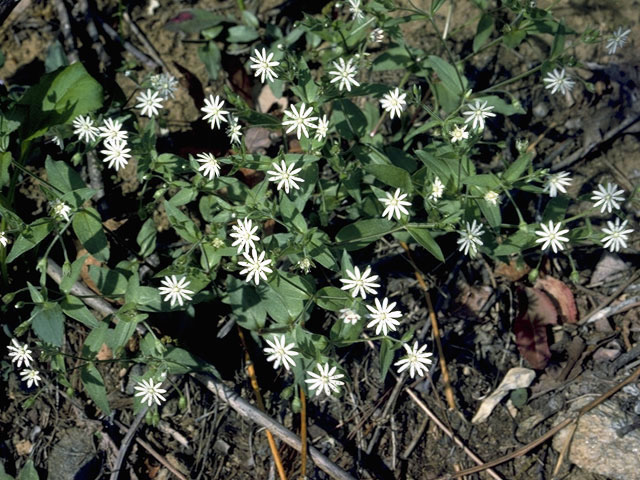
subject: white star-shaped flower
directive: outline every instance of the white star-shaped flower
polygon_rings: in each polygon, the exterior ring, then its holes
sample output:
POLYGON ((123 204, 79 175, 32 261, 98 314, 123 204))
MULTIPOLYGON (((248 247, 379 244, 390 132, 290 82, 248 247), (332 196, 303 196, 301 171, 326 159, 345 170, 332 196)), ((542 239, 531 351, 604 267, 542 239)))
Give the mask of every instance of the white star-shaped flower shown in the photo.
POLYGON ((265 259, 265 251, 262 251, 259 256, 255 248, 251 250, 251 255, 247 255, 247 252, 242 254, 246 261, 241 261, 237 263, 241 266, 246 268, 240 271, 241 275, 247 275, 245 280, 248 282, 253 281, 257 286, 261 280, 267 281, 266 273, 272 273, 272 269, 267 266, 272 263, 272 259, 265 259))
POLYGON ((231 227, 234 232, 229 235, 236 239, 232 244, 232 246, 238 246, 238 253, 244 252, 249 253, 251 249, 255 250, 255 245, 254 241, 260 241, 260 237, 254 234, 258 229, 257 225, 254 226, 251 219, 245 218, 242 220, 238 220, 237 224, 231 227))
POLYGON ((605 209, 609 213, 620 208, 620 203, 624 201, 624 190, 618 190, 618 186, 616 184, 608 182, 606 188, 602 184, 598 184, 597 189, 593 191, 591 199, 595 202, 593 207, 597 207, 601 206, 601 213, 605 213, 605 209))
POLYGON ((381 286, 373 281, 379 279, 378 275, 371 275, 371 268, 368 266, 362 274, 357 266, 352 273, 348 268, 346 272, 348 279, 341 279, 339 280, 345 284, 340 288, 343 290, 352 290, 352 296, 355 297, 360 293, 362 298, 366 299, 366 292, 376 296, 376 290, 374 289, 381 286))
POLYGON ((161 281, 162 287, 158 288, 160 294, 165 296, 164 301, 169 301, 172 308, 176 302, 182 307, 184 305, 184 301, 191 301, 194 292, 186 288, 190 285, 190 281, 187 281, 186 277, 181 277, 179 281, 174 274, 171 277, 167 276, 161 281))
POLYGON ((172 75, 168 73, 164 73, 151 76, 151 85, 154 90, 164 99, 175 98, 174 92, 177 90, 178 80, 172 75))
POLYGON ((378 27, 373 30, 372 31, 369 36, 369 40, 374 43, 379 43, 383 42, 385 37, 385 33, 383 29, 378 27))
POLYGON ((485 126, 485 118, 497 116, 490 111, 495 107, 493 106, 489 106, 487 101, 481 102, 477 99, 473 105, 470 104, 466 106, 470 109, 462 113, 466 116, 465 123, 469 123, 472 122, 472 128, 475 130, 483 130, 485 126))
POLYGON ((104 163, 108 163, 108 168, 115 167, 116 172, 128 164, 128 158, 132 158, 129 153, 131 150, 128 146, 126 141, 117 139, 115 140, 105 140, 104 145, 105 149, 99 152, 106 156, 103 160, 104 163))
POLYGON ((272 83, 278 76, 273 69, 281 63, 279 61, 271 61, 275 53, 271 52, 267 55, 264 47, 261 52, 255 48, 254 53, 255 57, 250 57, 250 61, 254 63, 249 67, 256 70, 254 77, 261 76, 261 82, 265 84, 265 76, 272 83))
POLYGON ((14 338, 12 338, 12 345, 8 346, 9 354, 12 363, 17 362, 17 368, 21 367, 24 362, 25 367, 30 367, 33 360, 31 355, 32 351, 29 349, 27 344, 21 344, 14 338))
POLYGON ((288 126, 286 134, 296 130, 297 139, 301 139, 302 132, 306 138, 309 138, 308 128, 318 128, 312 122, 318 119, 318 117, 310 117, 313 110, 311 106, 305 111, 305 103, 302 103, 298 111, 294 105, 291 105, 291 112, 285 110, 284 115, 290 119, 282 122, 283 126, 288 126))
POLYGON ((335 77, 329 83, 334 83, 339 82, 338 88, 341 92, 346 87, 347 91, 351 91, 351 85, 360 86, 359 82, 354 79, 357 72, 356 66, 352 64, 353 59, 349 59, 346 63, 343 58, 339 58, 339 63, 335 61, 333 63, 335 70, 330 71, 329 74, 335 77))
POLYGON ((39 386, 38 382, 42 381, 38 371, 34 369, 25 369, 20 373, 22 380, 26 382, 29 389, 32 385, 39 386))
POLYGON ((287 371, 292 367, 295 367, 295 362, 292 357, 300 354, 292 349, 296 346, 293 343, 286 345, 285 335, 281 335, 280 337, 274 336, 273 338, 273 342, 267 339, 266 342, 270 345, 262 350, 266 353, 271 355, 267 359, 268 362, 274 362, 273 369, 278 369, 281 363, 287 371))
POLYGON ((0 245, 1 245, 6 248, 8 244, 10 241, 5 231, 0 231, 0 245))
POLYGON ((401 323, 395 319, 402 317, 402 313, 398 311, 393 310, 396 305, 396 301, 389 304, 388 298, 384 297, 382 304, 376 297, 375 302, 375 308, 368 305, 366 307, 370 312, 369 317, 373 320, 366 326, 369 328, 376 326, 376 335, 379 335, 381 331, 383 335, 387 335, 389 331, 395 331, 397 326, 401 323))
POLYGON ((486 192, 484 196, 484 200, 491 204, 495 206, 499 204, 500 195, 496 192, 492 190, 490 190, 486 192))
POLYGON ((339 391, 338 386, 344 385, 344 381, 338 380, 345 376, 342 374, 335 374, 337 367, 335 366, 330 368, 328 362, 323 365, 317 364, 320 375, 308 370, 307 373, 311 378, 304 381, 309 384, 309 389, 316 391, 315 395, 317 396, 324 392, 327 396, 331 395, 331 391, 338 393, 339 391))
POLYGON ((354 311, 350 309, 341 309, 339 312, 339 319, 343 321, 344 323, 351 324, 355 325, 361 318, 359 314, 354 311))
POLYGON ((315 139, 319 141, 325 138, 328 132, 329 126, 329 120, 325 114, 318 122, 316 129, 315 135, 315 139))
POLYGON ((617 252, 622 248, 627 248, 627 243, 628 235, 633 232, 633 229, 625 229, 629 221, 625 220, 621 223, 619 218, 615 218, 615 223, 610 221, 607 222, 608 228, 602 228, 603 233, 607 234, 602 240, 604 247, 608 249, 612 252, 617 252))
POLYGON ((137 397, 141 397, 141 403, 146 403, 150 408, 155 402, 158 406, 167 399, 162 395, 168 391, 165 389, 161 388, 163 382, 154 383, 153 379, 142 380, 133 388, 139 392, 134 395, 137 397))
POLYGON ((432 363, 431 357, 432 353, 425 353, 426 344, 419 348, 417 340, 411 348, 406 343, 402 345, 404 346, 407 355, 393 365, 399 366, 398 373, 400 373, 409 368, 410 376, 413 380, 416 371, 420 377, 424 377, 432 363))
POLYGON ((549 175, 545 184, 543 192, 548 193, 550 197, 556 197, 559 192, 566 193, 566 186, 569 186, 572 182, 569 172, 563 171, 564 172, 559 172, 549 175))
POLYGON ((404 206, 411 206, 411 202, 405 201, 404 200, 409 194, 403 194, 398 187, 392 196, 389 192, 385 192, 387 198, 378 198, 378 200, 386 206, 386 207, 382 214, 382 217, 388 216, 390 221, 395 215, 399 220, 402 214, 409 215, 409 211, 404 206))
POLYGON ((106 140, 119 140, 123 141, 127 139, 128 135, 127 131, 122 129, 122 123, 117 120, 114 120, 110 118, 106 118, 103 123, 103 126, 99 127, 100 133, 99 135, 106 140))
POLYGON ((240 138, 242 135, 241 126, 237 117, 231 116, 229 122, 229 124, 227 128, 226 132, 229 137, 232 144, 240 144, 241 142, 240 138))
POLYGON ((71 212, 71 207, 64 202, 58 199, 48 203, 52 212, 52 216, 58 219, 63 219, 68 222, 70 219, 69 215, 71 212))
POLYGON ((272 165, 273 170, 266 171, 268 175, 270 175, 269 181, 274 182, 279 182, 277 186, 277 190, 281 190, 284 186, 285 194, 289 194, 290 189, 301 189, 296 182, 304 183, 304 179, 296 176, 295 175, 300 172, 303 168, 293 168, 296 166, 292 163, 288 165, 283 159, 280 166, 275 161, 272 165))
POLYGON ((220 164, 216 158, 210 153, 199 153, 196 157, 197 162, 201 164, 198 168, 198 171, 202 173, 202 175, 206 177, 210 180, 212 180, 220 175, 220 164))
POLYGON ((465 140, 469 138, 469 132, 466 130, 468 126, 467 124, 461 126, 457 125, 456 125, 451 133, 451 142, 454 143, 460 141, 465 140))
POLYGON ((162 99, 157 91, 156 93, 150 89, 147 89, 146 92, 142 92, 135 98, 138 103, 135 108, 141 109, 141 115, 151 117, 158 115, 159 110, 163 108, 162 99))
POLYGON ((382 108, 386 111, 390 113, 390 118, 392 119, 396 116, 400 117, 406 105, 406 93, 400 93, 400 89, 396 87, 395 89, 384 95, 380 101, 382 108))
POLYGON ((542 80, 546 84, 545 89, 551 89, 551 94, 555 94, 559 90, 561 94, 565 95, 567 92, 572 90, 575 83, 566 73, 566 71, 564 68, 560 70, 556 69, 555 68, 552 72, 548 72, 546 77, 542 80))
POLYGON ((95 127, 92 119, 88 116, 84 117, 80 115, 73 120, 74 134, 78 135, 80 139, 88 143, 93 141, 97 138, 99 133, 99 128, 95 127))
POLYGON ((229 114, 229 112, 223 109, 225 101, 220 99, 218 95, 214 98, 213 95, 209 95, 209 98, 205 99, 205 106, 200 109, 206 114, 203 118, 203 120, 208 120, 212 129, 216 128, 220 128, 221 122, 229 122, 225 116, 229 114))
POLYGON ((623 27, 619 27, 616 31, 613 32, 607 41, 606 45, 607 51, 609 55, 615 54, 618 48, 622 48, 626 43, 631 30, 627 29, 623 31, 623 27))
POLYGON ((541 230, 534 233, 542 238, 536 239, 536 243, 543 243, 542 248, 545 251, 550 245, 554 253, 564 249, 563 242, 568 242, 569 238, 562 236, 569 232, 569 229, 560 230, 562 225, 560 221, 556 224, 550 219, 548 226, 544 224, 540 224, 541 230))
POLYGON ((439 178, 440 177, 436 177, 431 187, 431 191, 429 195, 429 199, 436 201, 443 196, 443 195, 445 188, 444 184, 443 184, 439 178))
POLYGON ((477 254, 477 248, 483 244, 483 243, 480 237, 483 235, 484 231, 481 224, 474 219, 472 223, 466 222, 465 229, 458 231, 460 238, 456 241, 460 246, 458 251, 462 251, 466 255, 473 257, 477 254))
POLYGON ((354 20, 359 20, 364 19, 364 13, 361 7, 361 0, 348 0, 349 6, 349 11, 351 12, 353 21, 354 20))

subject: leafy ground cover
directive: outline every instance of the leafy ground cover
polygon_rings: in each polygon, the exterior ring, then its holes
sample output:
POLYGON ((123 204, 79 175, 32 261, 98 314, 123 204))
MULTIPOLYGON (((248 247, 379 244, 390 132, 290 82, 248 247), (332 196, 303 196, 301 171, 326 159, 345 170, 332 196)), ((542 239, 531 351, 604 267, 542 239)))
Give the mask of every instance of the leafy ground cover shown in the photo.
MULTIPOLYGON (((114 3, 30 5, 3 23, 3 151, 0 167, 2 229, 10 242, 2 249, 2 318, 7 346, 30 345, 39 377, 21 375, 16 355, 2 359, 1 463, 9 476, 52 478, 252 478, 352 476, 359 478, 436 478, 531 446, 558 422, 577 398, 610 392, 624 429, 635 424, 638 388, 616 389, 637 367, 637 178, 637 61, 633 35, 612 54, 605 39, 620 25, 635 32, 638 18, 619 17, 627 5, 554 3, 551 15, 519 2, 328 3, 310 7, 294 2, 219 3, 202 1, 188 7, 177 3, 119 6, 114 3), (273 449, 257 414, 261 402, 268 417, 307 440, 307 458, 276 432, 273 449), (604 250, 599 231, 617 216, 628 222, 626 242, 613 252, 604 250), (122 122, 127 142, 107 145, 90 138, 106 117, 122 122), (571 226, 567 241, 537 242, 548 238, 549 221, 571 226), (593 191, 616 184, 612 207, 594 206, 593 191), (316 124, 327 117, 328 130, 296 128, 307 107, 316 124), (254 67, 272 61, 276 79, 254 67), (411 361, 412 349, 422 348, 424 362, 411 361), (237 115, 239 143, 228 128, 237 115), (357 291, 357 279, 377 275, 357 291), (565 171, 570 182, 548 180, 565 171), (228 401, 232 391, 249 404, 228 401), (325 372, 333 381, 312 382, 325 372), (217 113, 220 99, 230 116, 217 113), (462 445, 482 459, 476 463, 462 445), (572 83, 558 81, 567 71, 572 83), (599 28, 605 41, 593 40, 599 28)), ((559 461, 565 441, 535 445, 492 468, 498 478, 550 478, 558 466, 561 478, 603 478, 574 455, 559 461)))

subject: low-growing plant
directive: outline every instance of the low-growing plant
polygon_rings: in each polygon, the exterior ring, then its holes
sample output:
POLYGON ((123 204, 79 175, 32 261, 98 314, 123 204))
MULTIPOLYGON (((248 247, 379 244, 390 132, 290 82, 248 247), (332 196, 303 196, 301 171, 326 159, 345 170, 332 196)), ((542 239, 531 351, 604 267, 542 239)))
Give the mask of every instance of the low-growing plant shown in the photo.
POLYGON ((508 89, 522 81, 559 99, 592 86, 578 74, 577 45, 604 41, 611 56, 624 45, 629 30, 619 29, 604 40, 596 30, 576 32, 531 1, 509 0, 496 9, 487 0, 475 0, 477 32, 465 51, 454 52, 449 38, 459 32, 446 32, 436 16, 447 0, 433 0, 430 10, 397 6, 395 2, 351 0, 341 6, 329 4, 321 15, 308 15, 286 28, 263 24, 246 9, 239 20, 198 10, 184 11, 169 24, 170 29, 198 35, 199 53, 213 82, 221 78, 221 47, 244 63, 245 72, 290 104, 281 112, 261 112, 228 86, 218 87, 203 100, 202 119, 229 136, 228 146, 183 157, 157 148, 176 89, 185 87, 167 72, 149 75, 131 67, 125 74, 139 86, 129 99, 103 88, 80 63, 58 67, 27 88, 13 87, 2 96, 0 107, 0 261, 5 319, 10 311, 22 320, 12 333, 9 355, 29 389, 42 386, 43 377, 73 391, 67 356, 83 359, 79 374, 87 394, 105 414, 111 410, 96 356, 105 343, 115 359, 147 366, 137 385, 136 407, 160 405, 171 392, 170 375, 196 370, 217 371, 185 350, 162 340, 149 327, 133 353, 126 349, 138 326, 177 311, 195 317, 195 306, 206 304, 209 312, 223 311, 256 341, 290 387, 279 393, 296 407, 300 389, 316 397, 340 395, 350 376, 340 363, 341 354, 357 342, 373 342, 378 346, 381 378, 393 367, 412 378, 428 374, 432 359, 427 344, 404 319, 403 306, 386 294, 386 280, 362 251, 381 239, 406 244, 410 250, 424 249, 436 264, 458 256, 530 263, 533 281, 545 256, 571 256, 574 249, 595 246, 617 251, 624 247, 631 230, 621 207, 631 196, 612 183, 597 186, 593 193, 571 198, 566 191, 572 180, 568 172, 550 170, 524 141, 508 145, 503 134, 508 116, 524 115, 531 106, 528 91, 508 89), (135 245, 123 243, 104 223, 96 203, 96 188, 86 185, 98 158, 98 175, 117 183, 123 170, 132 168, 139 185, 136 206, 130 206, 128 221, 140 225, 135 245), (522 69, 501 73, 490 85, 474 79, 470 61, 496 47, 514 49, 534 36, 549 42, 548 58, 530 59, 522 69), (73 291, 82 274, 118 309, 113 318, 98 319, 73 291), (46 211, 31 216, 20 207, 20 184, 32 178, 48 204, 46 211), (417 23, 431 30, 440 43, 431 50, 416 47, 402 35, 404 26, 417 23), (89 330, 81 352, 68 352, 65 338, 73 320, 89 330), (270 146, 262 154, 247 145, 248 135, 267 128, 270 146), (62 281, 56 288, 46 281, 49 259, 62 258, 62 281), (158 242, 157 215, 165 215, 175 237, 158 242), (24 286, 14 281, 13 265, 27 269, 32 280, 24 286), (38 340, 28 346, 18 340, 31 330, 38 340), (567 217, 571 203, 591 206, 567 217), (45 157, 43 143, 53 141, 58 149, 45 157), (327 317, 333 319, 329 328, 309 321, 327 317), (76 259, 74 242, 85 250, 76 259), (601 226, 601 213, 613 217, 601 226), (396 78, 392 85, 379 78, 396 78))

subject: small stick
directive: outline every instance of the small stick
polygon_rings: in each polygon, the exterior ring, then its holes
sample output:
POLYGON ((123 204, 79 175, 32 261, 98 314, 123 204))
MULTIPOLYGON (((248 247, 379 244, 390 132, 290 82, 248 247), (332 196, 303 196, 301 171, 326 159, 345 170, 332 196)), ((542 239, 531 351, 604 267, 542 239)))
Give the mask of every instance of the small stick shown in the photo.
MULTIPOLYGON (((264 412, 266 411, 260 390, 254 366, 249 354, 244 335, 241 328, 238 325, 238 334, 244 349, 246 368, 252 388, 256 397, 256 401, 260 410, 264 412)), ((286 480, 286 474, 283 467, 281 458, 274 440, 272 433, 267 429, 264 430, 266 434, 273 458, 275 463, 281 480, 286 480)))
POLYGON ((140 412, 136 416, 132 423, 126 431, 126 434, 122 441, 118 454, 114 468, 110 476, 110 480, 118 480, 121 468, 127 453, 128 449, 137 429, 149 408, 148 406, 144 406, 140 412))
POLYGON ((414 268, 414 274, 422 290, 426 300, 428 308, 434 337, 438 352, 440 367, 442 372, 442 376, 445 388, 445 396, 450 409, 455 410, 456 408, 454 396, 450 381, 447 365, 441 341, 441 337, 436 315, 433 307, 427 286, 421 274, 413 260, 408 245, 404 242, 400 242, 400 244, 407 254, 414 268))
POLYGON ((637 270, 633 275, 612 294, 608 297, 594 309, 585 316, 580 322, 580 324, 585 324, 590 323, 591 319, 594 317, 602 310, 606 307, 625 291, 627 287, 633 283, 637 279, 640 274, 640 270, 637 270))
POLYGON ((425 431, 429 421, 429 416, 424 416, 420 425, 418 429, 415 433, 411 441, 400 456, 401 460, 407 460, 417 445, 424 432, 425 431))
POLYGON ((78 62, 79 58, 75 45, 74 38, 71 32, 70 20, 63 0, 55 0, 53 2, 60 20, 60 24, 66 51, 70 63, 78 62))
POLYGON ((178 77, 175 70, 170 67, 162 58, 160 54, 133 20, 126 10, 123 14, 123 18, 129 26, 134 34, 143 45, 148 52, 150 57, 163 68, 164 71, 172 74, 173 76, 178 77))
POLYGON ((133 55, 137 59, 150 68, 156 68, 161 65, 150 58, 131 43, 122 39, 118 33, 109 25, 103 21, 99 16, 93 16, 98 21, 105 32, 112 40, 121 44, 123 48, 133 55))
POLYGON ((92 47, 97 53, 100 62, 105 70, 110 61, 109 57, 106 52, 100 38, 94 21, 89 12, 88 0, 79 0, 78 4, 82 13, 84 16, 84 21, 86 24, 87 33, 88 33, 93 42, 92 47))
MULTIPOLYGON (((445 426, 427 406, 409 387, 405 387, 404 390, 416 404, 441 430, 473 460, 477 464, 481 466, 483 465, 483 460, 467 447, 464 444, 450 429, 445 426)), ((502 480, 502 477, 490 468, 487 468, 487 473, 497 480, 502 480)), ((461 476, 466 475, 466 473, 459 473, 455 476, 461 476)))
MULTIPOLYGON (((147 442, 141 439, 136 437, 136 443, 142 447, 157 460, 174 475, 180 480, 189 480, 172 465, 160 454, 147 442)), ((127 427, 120 422, 114 419, 114 423, 123 431, 127 431, 127 427)))
POLYGON ((625 386, 637 380, 640 376, 640 367, 623 381, 596 399, 580 409, 577 416, 567 418, 538 438, 521 448, 511 453, 482 465, 451 474, 449 474, 439 477, 434 480, 450 480, 464 476, 473 474, 504 463, 527 453, 531 450, 542 444, 552 437, 558 432, 574 422, 577 422, 583 414, 591 410, 599 405, 625 386))
POLYGON ((303 388, 300 388, 300 394, 301 408, 300 412, 301 430, 300 436, 301 438, 301 480, 305 480, 306 476, 307 450, 307 422, 306 401, 306 397, 303 388))

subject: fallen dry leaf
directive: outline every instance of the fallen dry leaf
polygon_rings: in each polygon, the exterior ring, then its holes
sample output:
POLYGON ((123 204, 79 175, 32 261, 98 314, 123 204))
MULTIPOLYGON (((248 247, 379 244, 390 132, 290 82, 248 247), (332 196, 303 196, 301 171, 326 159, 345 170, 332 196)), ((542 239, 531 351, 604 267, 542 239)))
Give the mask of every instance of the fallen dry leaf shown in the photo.
POLYGON ((494 269, 494 275, 497 277, 503 278, 513 282, 520 280, 530 272, 531 268, 527 264, 522 261, 520 261, 516 258, 511 258, 508 264, 500 261, 498 261, 494 269))
POLYGON ((521 354, 534 369, 544 369, 551 356, 547 336, 547 326, 557 324, 557 311, 549 297, 542 291, 535 288, 526 287, 519 289, 520 310, 513 326, 516 339, 516 343, 521 354))
POLYGON ((113 358, 113 354, 112 350, 108 347, 106 343, 103 343, 99 351, 96 356, 96 359, 99 360, 103 361, 105 360, 109 360, 113 358))
POLYGON ((536 376, 535 371, 527 368, 516 367, 509 370, 500 384, 488 397, 483 400, 477 412, 472 419, 472 423, 480 423, 485 421, 490 415, 499 402, 512 390, 523 388, 528 388, 536 376))
POLYGON ((276 98, 271 89, 267 83, 262 89, 259 94, 257 99, 258 107, 258 111, 264 113, 269 112, 273 105, 277 104, 280 110, 285 110, 288 106, 288 101, 286 97, 276 98))
POLYGON ((548 275, 542 276, 541 274, 536 281, 535 287, 545 291, 554 303, 558 313, 562 322, 573 323, 577 323, 577 307, 573 293, 565 283, 555 278, 548 275))

